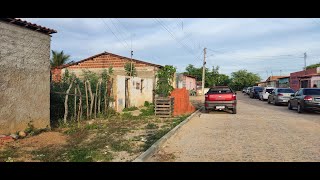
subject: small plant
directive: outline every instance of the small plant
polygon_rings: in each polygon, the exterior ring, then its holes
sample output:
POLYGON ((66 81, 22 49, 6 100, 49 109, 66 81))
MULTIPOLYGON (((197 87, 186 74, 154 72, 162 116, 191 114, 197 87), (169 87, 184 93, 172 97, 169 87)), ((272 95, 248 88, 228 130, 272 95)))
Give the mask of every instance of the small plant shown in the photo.
POLYGON ((125 108, 124 107, 123 112, 131 111, 138 110, 138 108, 134 106, 133 107, 125 108))
POLYGON ((141 109, 140 112, 141 112, 140 116, 153 116, 154 114, 154 107, 155 106, 151 105, 146 109, 141 109))
POLYGON ((152 123, 148 123, 145 128, 148 129, 157 129, 158 127, 156 124, 152 123))
POLYGON ((144 104, 145 107, 149 107, 149 106, 153 105, 153 104, 147 101, 145 101, 144 104))

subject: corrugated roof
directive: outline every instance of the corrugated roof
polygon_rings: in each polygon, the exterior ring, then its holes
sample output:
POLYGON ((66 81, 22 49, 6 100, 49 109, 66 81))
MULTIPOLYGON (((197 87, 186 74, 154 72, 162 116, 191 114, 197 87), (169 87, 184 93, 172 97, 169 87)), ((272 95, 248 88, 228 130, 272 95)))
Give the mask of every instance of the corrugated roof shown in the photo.
POLYGON ((22 20, 18 18, 0 18, 0 21, 9 22, 7 23, 13 24, 29 29, 43 33, 48 34, 58 33, 57 32, 56 30, 45 27, 35 24, 22 20))
MULTIPOLYGON (((107 52, 103 52, 103 53, 98 54, 87 58, 76 62, 64 65, 57 67, 52 68, 54 69, 56 68, 60 69, 64 68, 84 62, 103 55, 108 55, 115 56, 117 57, 126 59, 130 60, 132 59, 127 57, 122 56, 107 52)), ((131 60, 133 61, 139 63, 147 64, 152 66, 159 67, 159 68, 163 67, 163 66, 147 62, 139 60, 133 59, 131 60)))

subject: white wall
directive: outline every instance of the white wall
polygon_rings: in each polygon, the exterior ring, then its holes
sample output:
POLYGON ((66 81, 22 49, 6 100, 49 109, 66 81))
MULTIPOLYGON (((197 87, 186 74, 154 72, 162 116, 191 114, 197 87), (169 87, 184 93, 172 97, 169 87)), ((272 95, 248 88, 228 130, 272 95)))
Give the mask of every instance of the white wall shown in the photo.
MULTIPOLYGON (((153 79, 149 78, 131 77, 127 77, 130 78, 130 79, 128 83, 130 102, 130 107, 134 106, 138 107, 143 106, 145 101, 152 102, 153 94, 153 79), (142 86, 141 85, 141 80, 143 80, 142 86), (142 87, 142 91, 141 92, 141 87, 142 87)), ((125 82, 126 76, 122 76, 118 75, 116 78, 116 86, 117 84, 116 99, 117 105, 116 109, 118 112, 122 111, 125 107, 125 82)))

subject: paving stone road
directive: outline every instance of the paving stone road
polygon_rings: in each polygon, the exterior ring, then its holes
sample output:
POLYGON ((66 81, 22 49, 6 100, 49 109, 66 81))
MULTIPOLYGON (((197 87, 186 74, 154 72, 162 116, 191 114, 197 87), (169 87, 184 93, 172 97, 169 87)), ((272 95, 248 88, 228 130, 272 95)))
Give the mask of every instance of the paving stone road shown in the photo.
POLYGON ((238 110, 237 114, 233 114, 226 112, 222 112, 200 113, 183 126, 154 154, 145 161, 169 161, 188 162, 192 161, 229 162, 283 162, 320 161, 320 113, 310 113, 299 114, 294 110, 288 110, 286 106, 276 106, 254 99, 250 99, 248 96, 238 93, 238 110))

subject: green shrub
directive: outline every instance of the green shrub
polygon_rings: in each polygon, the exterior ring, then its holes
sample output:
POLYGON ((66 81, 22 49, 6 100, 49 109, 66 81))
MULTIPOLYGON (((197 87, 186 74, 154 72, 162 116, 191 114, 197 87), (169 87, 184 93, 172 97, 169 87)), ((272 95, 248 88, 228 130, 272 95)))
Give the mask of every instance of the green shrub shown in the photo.
POLYGON ((149 107, 149 106, 153 105, 153 104, 147 101, 145 101, 144 104, 145 107, 149 107))
POLYGON ((146 109, 141 109, 140 112, 141 112, 140 116, 153 116, 154 114, 154 107, 155 106, 151 105, 146 109))

